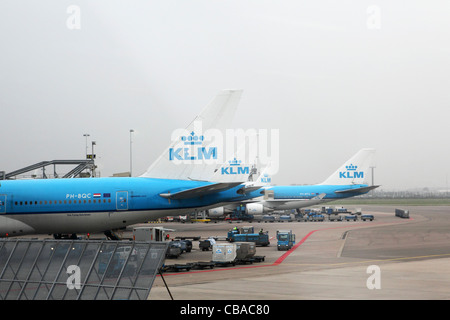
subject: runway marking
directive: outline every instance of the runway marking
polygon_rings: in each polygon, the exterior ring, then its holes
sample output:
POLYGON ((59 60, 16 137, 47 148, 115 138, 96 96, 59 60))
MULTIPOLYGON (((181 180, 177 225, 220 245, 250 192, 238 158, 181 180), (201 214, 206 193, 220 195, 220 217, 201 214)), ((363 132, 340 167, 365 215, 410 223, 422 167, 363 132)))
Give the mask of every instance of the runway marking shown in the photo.
MULTIPOLYGON (((249 266, 226 268, 213 269, 181 272, 163 274, 165 276, 179 275, 188 274, 200 273, 233 270, 246 269, 266 267, 271 267, 280 265, 285 259, 301 245, 313 234, 316 232, 336 229, 349 228, 355 228, 368 227, 401 223, 405 223, 407 221, 400 221, 396 222, 387 222, 371 223, 370 225, 366 224, 353 225, 349 225, 312 230, 305 236, 293 247, 277 259, 274 263, 270 264, 255 265, 249 266)), ((354 263, 356 262, 347 262, 349 263, 327 264, 302 264, 305 265, 331 265, 340 265, 354 263)), ((390 259, 385 260, 372 260, 375 261, 389 261, 390 259)), ((403 258, 406 259, 413 259, 411 258, 403 258)), ((362 263, 361 261, 356 263, 362 263)), ((295 265, 301 265, 300 263, 295 265)), ((407 220, 412 220, 411 218, 407 220)), ((396 260, 395 258, 391 260, 396 260)))

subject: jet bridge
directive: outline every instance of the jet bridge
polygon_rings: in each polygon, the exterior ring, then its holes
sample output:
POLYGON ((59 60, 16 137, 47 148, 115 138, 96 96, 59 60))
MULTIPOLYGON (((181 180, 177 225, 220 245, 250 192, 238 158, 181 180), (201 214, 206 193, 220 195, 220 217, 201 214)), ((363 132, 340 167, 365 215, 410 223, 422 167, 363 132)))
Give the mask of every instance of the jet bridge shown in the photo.
POLYGON ((76 167, 64 175, 63 174, 62 178, 73 178, 79 176, 83 171, 87 169, 94 173, 95 168, 94 159, 89 159, 87 160, 58 160, 44 161, 7 173, 3 172, 0 175, 0 180, 13 179, 20 175, 37 170, 42 169, 42 177, 45 179, 49 178, 46 172, 46 167, 53 165, 53 178, 60 178, 56 171, 56 165, 76 165, 76 167))
POLYGON ((63 240, 1 239, 0 244, 0 300, 147 300, 155 278, 163 263, 168 246, 168 242, 111 241, 104 240, 63 240))

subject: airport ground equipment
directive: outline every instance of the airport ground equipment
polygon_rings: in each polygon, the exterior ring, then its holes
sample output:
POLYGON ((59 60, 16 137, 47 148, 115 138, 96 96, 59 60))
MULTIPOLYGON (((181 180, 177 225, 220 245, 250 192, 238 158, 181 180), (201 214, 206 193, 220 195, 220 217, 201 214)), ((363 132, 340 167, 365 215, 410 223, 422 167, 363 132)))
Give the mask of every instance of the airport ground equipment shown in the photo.
POLYGON ((395 209, 395 216, 402 218, 408 218, 409 220, 409 210, 397 209, 395 209))
POLYGON ((292 222, 292 218, 291 215, 281 215, 279 219, 280 222, 292 222))
POLYGON ((266 246, 270 244, 269 238, 268 231, 263 231, 262 229, 257 233, 254 232, 254 228, 252 226, 251 232, 253 233, 241 233, 241 229, 239 229, 236 227, 234 228, 228 232, 227 236, 227 240, 230 242, 253 242, 258 246, 266 246))
POLYGON ((138 241, 162 241, 166 240, 166 235, 168 234, 164 228, 162 227, 137 227, 133 228, 133 240, 138 241))
POLYGON ((306 221, 305 215, 303 213, 300 209, 297 209, 295 215, 294 213, 294 217, 295 221, 299 222, 303 222, 306 221))
POLYGON ((348 208, 340 207, 335 207, 335 208, 334 212, 337 213, 352 213, 346 209, 348 208))
POLYGON ((275 222, 275 217, 271 215, 264 215, 262 221, 266 222, 264 223, 271 222, 275 222))
POLYGON ((172 240, 171 243, 172 245, 179 246, 181 250, 181 253, 186 252, 187 252, 187 245, 185 241, 179 240, 172 240))
POLYGON ((323 214, 332 214, 334 213, 332 208, 328 207, 322 207, 321 212, 323 214))
POLYGON ((254 217, 253 215, 247 213, 246 208, 246 206, 242 205, 241 205, 237 207, 236 208, 229 216, 230 219, 227 220, 236 220, 249 221, 253 221, 254 217))
POLYGON ((330 221, 343 221, 343 217, 342 216, 338 214, 332 213, 333 214, 329 214, 328 219, 330 221))
POLYGON ((203 251, 210 251, 208 250, 212 249, 212 245, 210 241, 211 240, 205 239, 207 240, 203 240, 199 241, 199 248, 203 251))
POLYGON ((236 263, 236 244, 234 243, 228 243, 222 244, 217 243, 213 245, 212 253, 212 257, 211 261, 215 263, 217 265, 227 265, 231 264, 234 266, 236 263))
POLYGON ((355 215, 349 215, 345 216, 345 221, 357 221, 357 216, 355 215))
POLYGON ((236 262, 239 263, 243 264, 248 263, 253 263, 253 257, 256 253, 256 247, 255 243, 251 242, 236 242, 236 262))
POLYGON ((370 214, 363 214, 365 215, 361 215, 361 220, 364 221, 368 220, 372 221, 374 220, 374 216, 370 214))
POLYGON ((214 262, 210 262, 201 261, 193 263, 192 264, 192 268, 194 269, 198 269, 202 270, 206 268, 213 269, 215 267, 215 263, 214 262))
POLYGON ((186 252, 191 252, 192 250, 193 244, 192 246, 192 241, 187 239, 183 240, 178 240, 185 243, 186 247, 186 252))
POLYGON ((161 269, 161 271, 166 272, 173 272, 186 271, 190 271, 193 266, 192 265, 192 264, 187 263, 189 264, 180 264, 168 265, 164 265, 161 269))
POLYGON ((309 216, 309 221, 316 221, 323 222, 325 218, 324 217, 322 214, 314 214, 309 216))
POLYGON ((295 244, 295 234, 292 233, 292 230, 277 230, 277 249, 280 250, 290 250, 295 244))
POLYGON ((170 240, 166 255, 167 258, 177 258, 181 255, 182 251, 181 245, 179 242, 171 241, 170 240))

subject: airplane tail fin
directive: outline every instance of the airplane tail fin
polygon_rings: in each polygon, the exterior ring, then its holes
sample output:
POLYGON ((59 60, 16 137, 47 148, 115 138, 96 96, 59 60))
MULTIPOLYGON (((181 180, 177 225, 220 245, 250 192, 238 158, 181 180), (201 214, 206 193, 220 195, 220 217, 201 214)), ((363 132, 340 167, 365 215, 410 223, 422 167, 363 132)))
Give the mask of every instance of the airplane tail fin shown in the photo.
POLYGON ((247 140, 241 141, 236 151, 229 154, 225 162, 215 172, 211 179, 214 182, 238 182, 246 183, 253 176, 255 167, 251 164, 257 162, 257 145, 255 142, 256 136, 252 136, 247 140))
POLYGON ((336 171, 323 182, 322 185, 337 185, 360 184, 369 184, 370 176, 370 168, 374 165, 374 161, 375 149, 369 148, 365 148, 356 153, 354 156, 347 161, 336 171))
POLYGON ((272 179, 270 174, 271 170, 271 162, 264 167, 262 167, 259 175, 257 178, 254 182, 255 185, 263 186, 267 186, 271 185, 271 181, 272 179))
POLYGON ((238 104, 243 90, 224 90, 219 93, 195 119, 184 129, 179 129, 174 131, 171 138, 172 143, 148 169, 141 177, 168 179, 193 180, 210 180, 218 163, 222 162, 224 145, 225 129, 230 128, 238 104))

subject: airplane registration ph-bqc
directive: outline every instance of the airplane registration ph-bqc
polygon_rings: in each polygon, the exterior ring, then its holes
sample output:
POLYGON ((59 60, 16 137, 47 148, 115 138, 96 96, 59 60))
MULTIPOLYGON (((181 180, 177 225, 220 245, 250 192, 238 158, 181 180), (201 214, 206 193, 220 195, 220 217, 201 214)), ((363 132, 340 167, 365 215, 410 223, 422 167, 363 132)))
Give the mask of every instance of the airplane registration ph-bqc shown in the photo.
MULTIPOLYGON (((125 227, 132 224, 150 221, 163 216, 184 214, 227 204, 231 202, 246 200, 261 195, 255 187, 250 188, 244 183, 248 177, 242 174, 224 180, 225 177, 217 173, 217 163, 204 162, 195 164, 185 163, 174 164, 170 156, 179 141, 173 141, 170 145, 142 176, 125 178, 58 179, 40 180, 22 180, 0 181, 0 237, 16 236, 28 234, 68 234, 104 232, 125 227)), ((195 132, 196 122, 201 121, 203 130, 213 129, 222 131, 230 127, 236 108, 241 96, 242 90, 226 90, 219 93, 193 122, 188 125, 185 132, 195 132)), ((214 141, 202 141, 192 147, 211 149, 214 141)))
POLYGON ((108 178, 32 180, 2 181, 0 188, 0 237, 30 234, 68 234, 101 232, 122 228, 132 224, 149 221, 158 217, 191 213, 198 208, 206 209, 221 203, 225 204, 231 201, 237 201, 261 195, 255 190, 243 196, 241 182, 223 183, 164 179, 138 178, 108 178))

